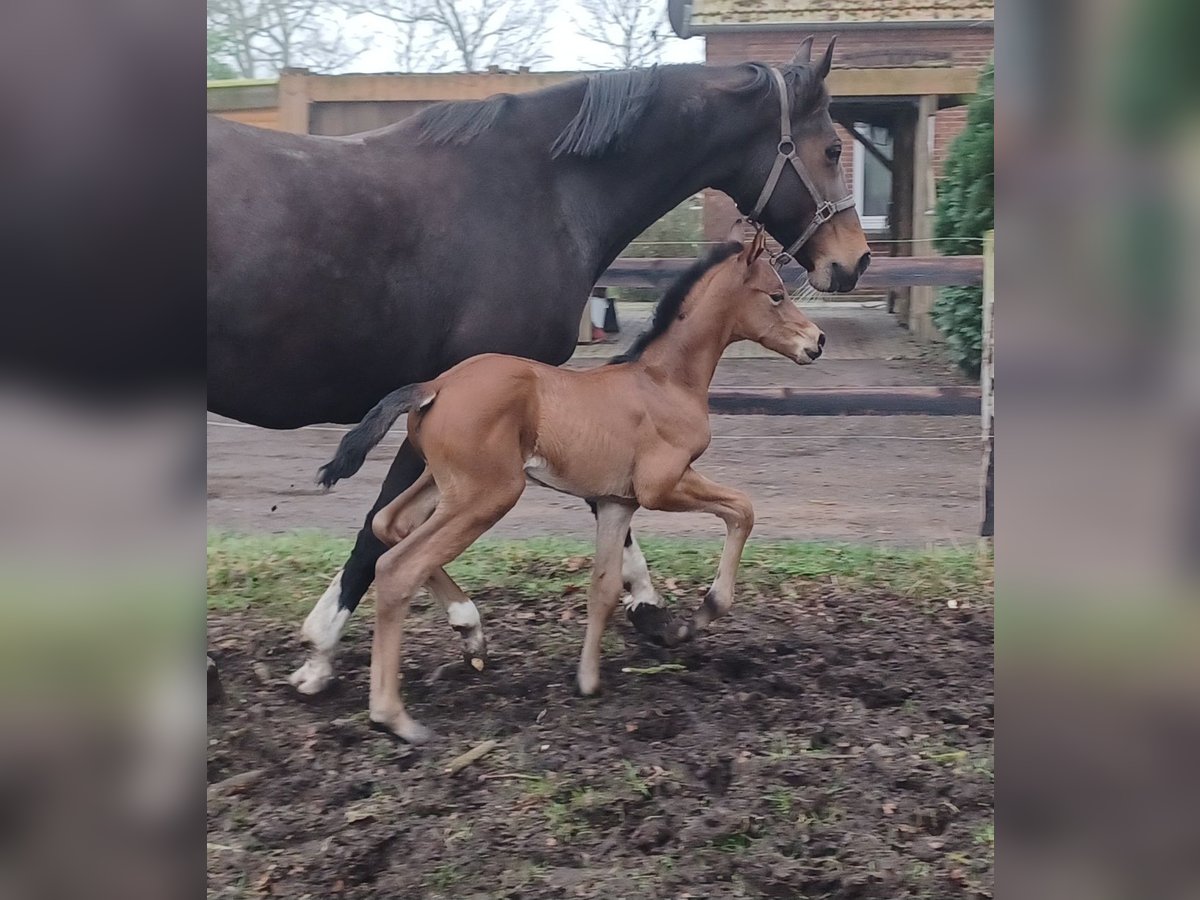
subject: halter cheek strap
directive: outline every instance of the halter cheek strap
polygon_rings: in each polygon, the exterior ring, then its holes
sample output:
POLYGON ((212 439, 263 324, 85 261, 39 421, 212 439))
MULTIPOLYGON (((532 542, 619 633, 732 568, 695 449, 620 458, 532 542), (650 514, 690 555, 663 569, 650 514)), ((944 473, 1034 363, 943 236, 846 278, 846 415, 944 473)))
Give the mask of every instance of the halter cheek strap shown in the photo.
POLYGON ((854 207, 854 199, 852 193, 836 201, 824 200, 807 168, 796 153, 796 145, 791 134, 790 111, 790 98, 783 75, 774 67, 770 71, 779 90, 780 104, 780 124, 781 138, 777 147, 777 155, 762 191, 750 215, 751 221, 758 222, 761 214, 776 189, 785 164, 790 163, 817 206, 814 217, 798 238, 782 251, 775 261, 777 267, 781 266, 805 244, 821 226, 839 212, 854 207))

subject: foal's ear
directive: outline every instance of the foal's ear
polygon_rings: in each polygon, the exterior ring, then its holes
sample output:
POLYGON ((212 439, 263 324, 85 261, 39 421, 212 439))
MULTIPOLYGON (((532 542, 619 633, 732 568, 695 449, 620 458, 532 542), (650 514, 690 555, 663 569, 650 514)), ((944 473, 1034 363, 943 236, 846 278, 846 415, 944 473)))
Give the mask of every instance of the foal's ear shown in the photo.
POLYGON ((749 246, 748 264, 752 264, 765 252, 766 244, 766 231, 760 228, 756 232, 749 246))
POLYGON ((822 58, 818 64, 816 70, 818 77, 823 80, 827 77, 831 69, 834 48, 837 40, 837 35, 833 35, 822 58))

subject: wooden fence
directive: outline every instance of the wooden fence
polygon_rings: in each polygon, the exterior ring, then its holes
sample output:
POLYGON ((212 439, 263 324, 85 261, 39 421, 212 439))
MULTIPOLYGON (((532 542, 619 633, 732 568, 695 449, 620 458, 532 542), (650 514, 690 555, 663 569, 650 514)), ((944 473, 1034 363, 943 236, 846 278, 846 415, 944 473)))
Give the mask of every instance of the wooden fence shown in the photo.
MULTIPOLYGON (((964 285, 976 286, 984 283, 984 256, 934 256, 930 257, 881 257, 874 259, 859 281, 859 288, 878 289, 912 286, 931 287, 964 285)), ((597 286, 614 287, 665 288, 692 263, 691 259, 669 258, 622 258, 613 262, 597 281, 597 286)), ((792 264, 783 269, 784 278, 798 279, 803 271, 798 265, 792 264)))

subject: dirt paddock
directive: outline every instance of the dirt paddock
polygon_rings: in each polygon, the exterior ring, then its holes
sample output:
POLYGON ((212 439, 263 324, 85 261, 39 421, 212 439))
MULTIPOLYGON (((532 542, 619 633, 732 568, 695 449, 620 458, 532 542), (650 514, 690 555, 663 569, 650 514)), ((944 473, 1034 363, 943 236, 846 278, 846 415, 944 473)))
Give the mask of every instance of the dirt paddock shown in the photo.
POLYGON ((810 583, 778 596, 740 596, 732 614, 691 645, 670 652, 642 643, 624 621, 615 621, 606 640, 601 696, 581 700, 572 688, 586 604, 581 593, 534 603, 496 592, 478 595, 493 654, 489 669, 478 675, 459 659, 457 641, 438 611, 417 609, 405 649, 404 683, 410 710, 440 735, 431 745, 415 749, 368 729, 365 716, 370 630, 362 616, 346 638, 340 682, 329 696, 302 702, 284 680, 304 656, 293 623, 254 612, 210 613, 208 639, 222 670, 223 698, 209 706, 209 897, 722 898, 726 897, 937 898, 988 897, 992 891, 992 610, 989 598, 915 600, 810 583), (498 743, 490 753, 452 777, 443 772, 448 761, 488 738, 498 743))

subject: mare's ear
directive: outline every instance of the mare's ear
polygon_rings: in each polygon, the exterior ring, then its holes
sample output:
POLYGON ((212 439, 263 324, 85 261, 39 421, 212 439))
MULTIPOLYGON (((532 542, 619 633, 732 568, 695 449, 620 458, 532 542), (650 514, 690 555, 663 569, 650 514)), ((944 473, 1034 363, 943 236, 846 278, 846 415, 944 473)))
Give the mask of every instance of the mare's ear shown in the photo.
POLYGON ((810 64, 815 35, 811 35, 803 40, 791 61, 789 65, 794 66, 806 66, 810 64))
POLYGON ((827 77, 831 69, 834 48, 837 40, 837 35, 832 36, 825 52, 817 67, 817 76, 823 80, 827 77))

